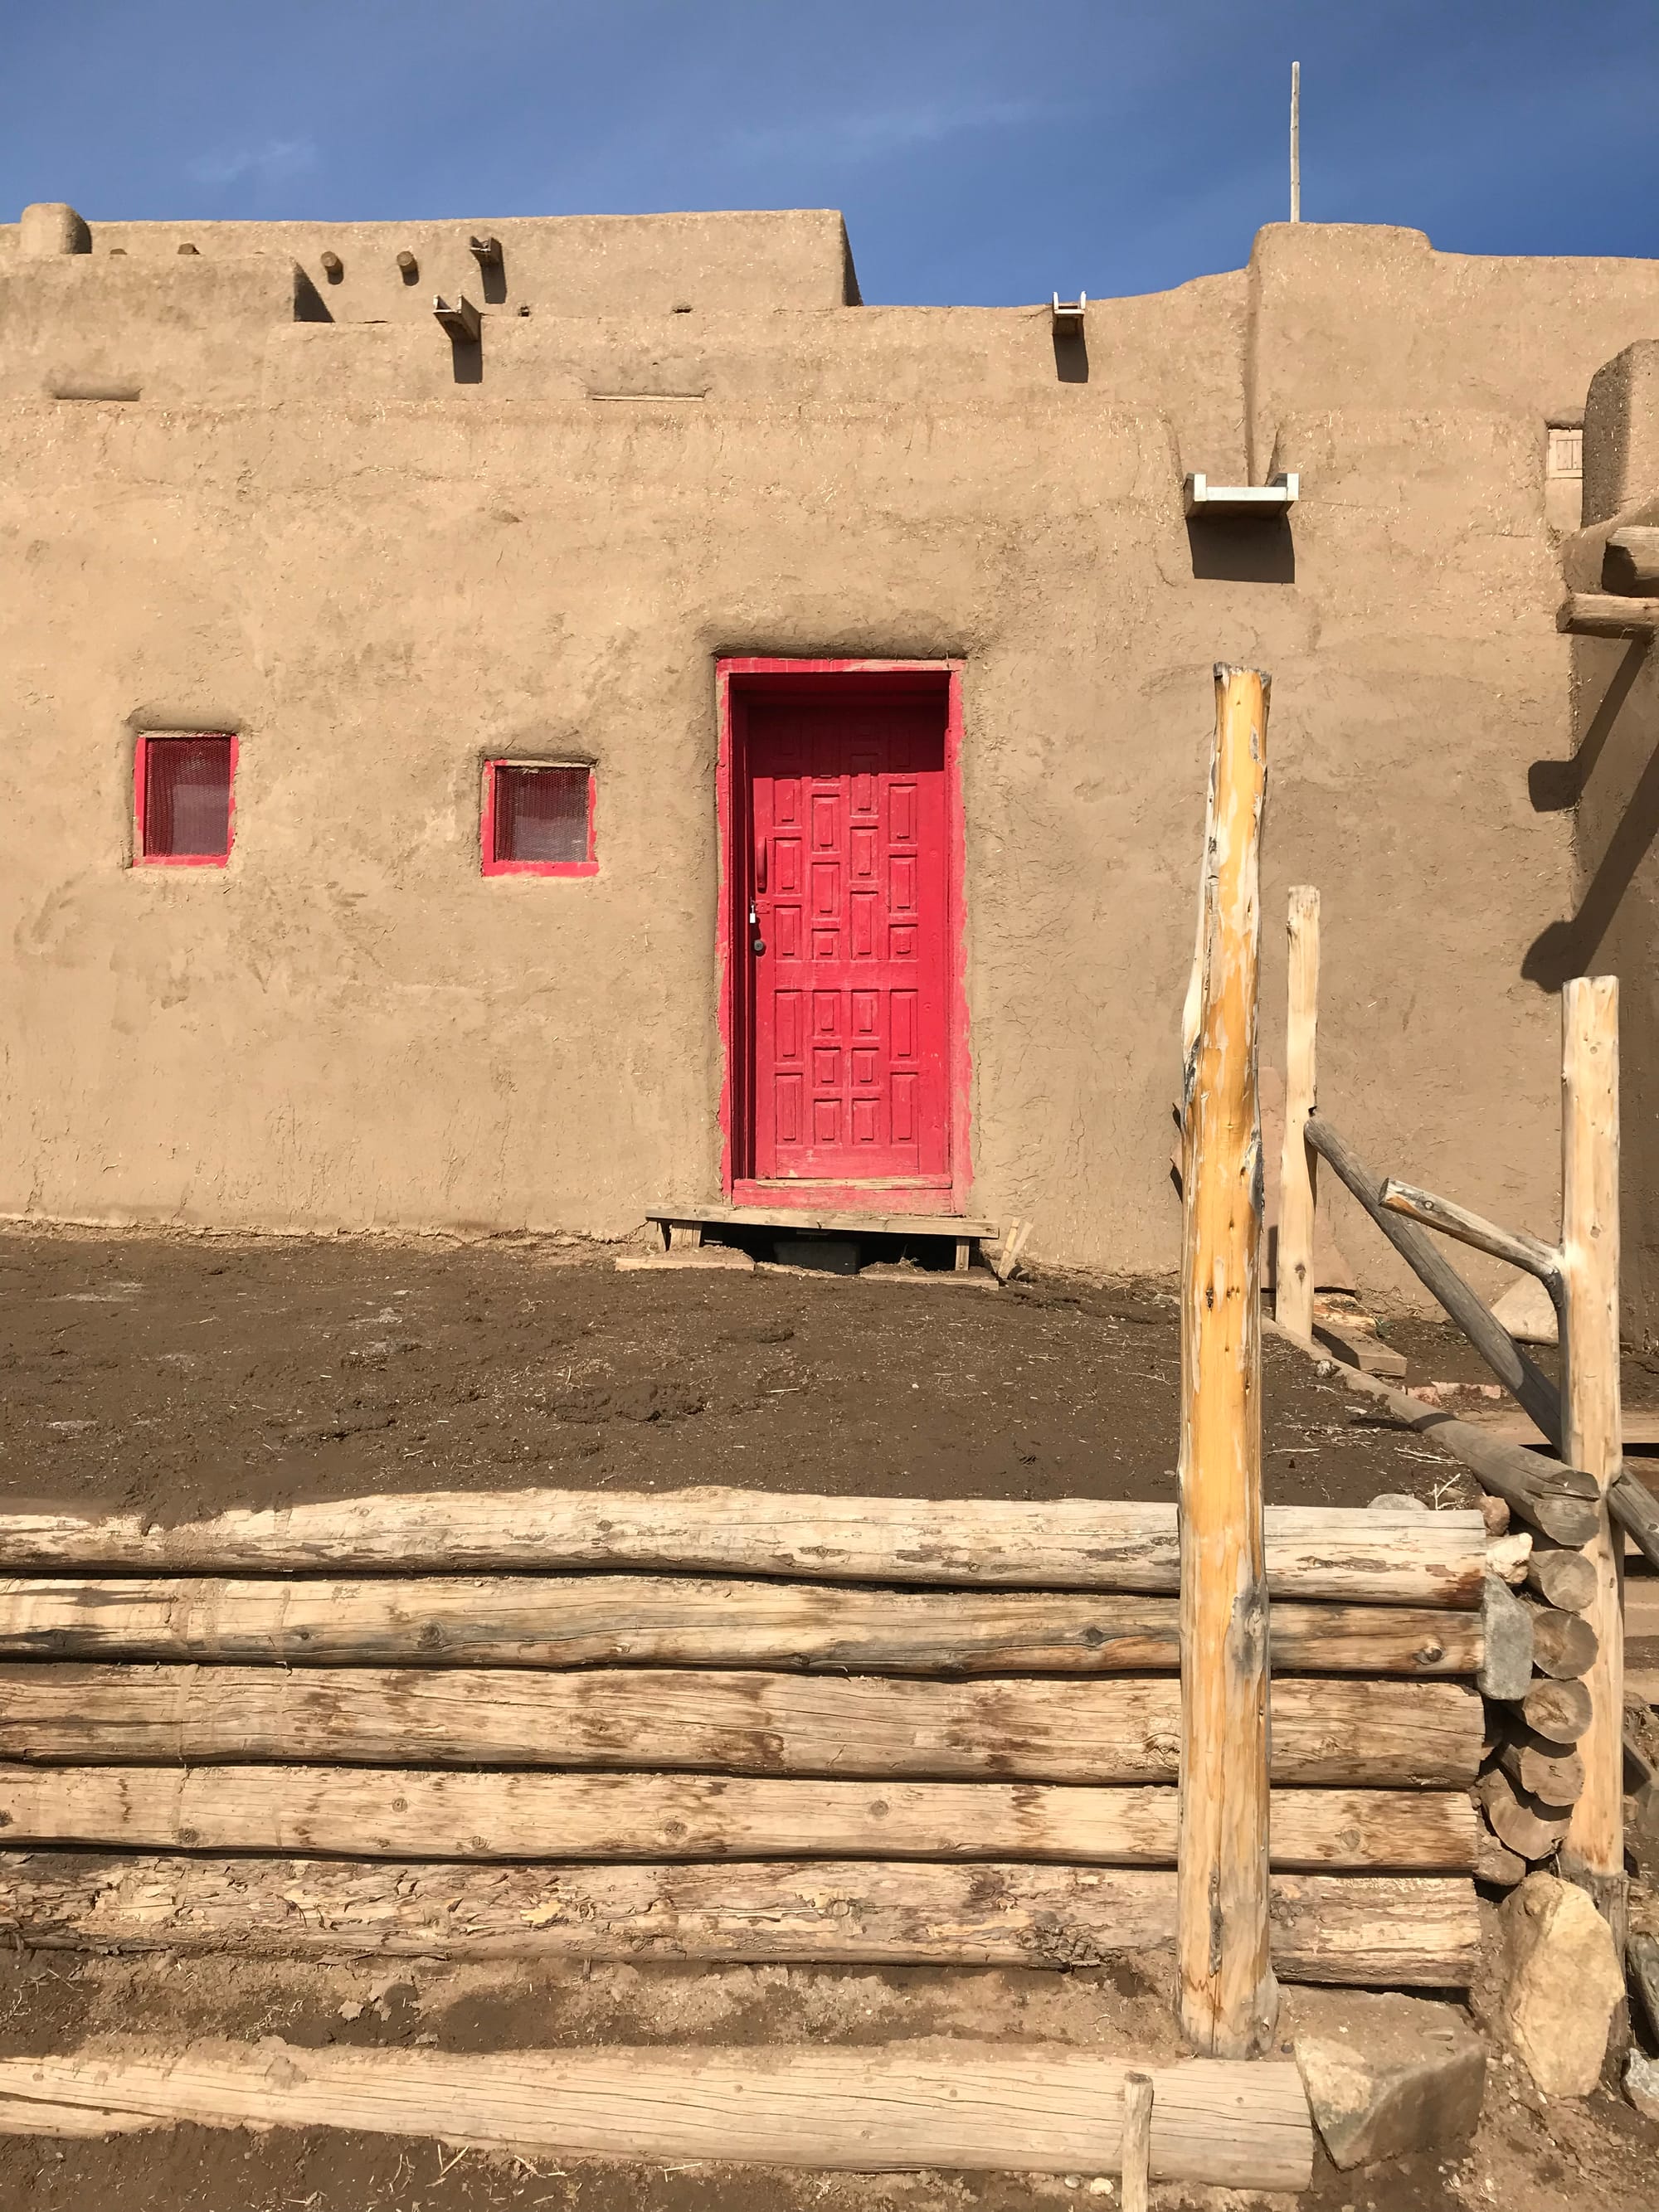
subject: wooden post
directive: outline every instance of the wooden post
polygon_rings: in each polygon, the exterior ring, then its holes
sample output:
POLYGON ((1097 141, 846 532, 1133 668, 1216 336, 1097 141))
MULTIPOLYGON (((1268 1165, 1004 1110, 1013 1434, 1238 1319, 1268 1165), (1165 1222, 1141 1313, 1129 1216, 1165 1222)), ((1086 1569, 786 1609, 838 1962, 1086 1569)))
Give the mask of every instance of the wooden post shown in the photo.
POLYGON ((1258 672, 1216 665, 1217 733, 1209 789, 1197 955, 1188 1004, 1183 1128, 1182 1395, 1180 1464, 1182 1721, 1177 1926, 1178 2009, 1183 2031, 1201 2054, 1237 2058, 1263 2051, 1275 2025, 1279 1996, 1268 1955, 1268 1833, 1267 1604, 1261 1503, 1259 1280, 1262 1195, 1256 1052, 1260 932, 1259 843, 1264 796, 1268 680, 1258 672))
POLYGON ((1133 2070, 1125 2075, 1121 2180, 1122 2212, 1148 2212, 1151 2154, 1151 2127, 1156 2086, 1150 2074, 1133 2070))
POLYGON ((1290 890, 1288 923, 1289 978, 1285 1054, 1285 1094, 1275 1278, 1275 1316, 1281 1326, 1304 1339, 1311 1339, 1315 1288, 1314 1246, 1316 1195, 1316 1157, 1305 1142, 1307 1120, 1316 1109, 1316 1048, 1320 910, 1317 888, 1298 885, 1290 890))
POLYGON ((1623 1698, 1622 1535, 1610 1520, 1606 1492, 1620 1466, 1618 981, 1611 976, 1571 980, 1564 988, 1562 1261, 1565 1282, 1564 1461, 1595 1478, 1601 1489, 1596 1532, 1583 1549, 1596 1572, 1597 1591, 1582 1617, 1596 1632, 1597 1653, 1584 1678, 1593 1703, 1590 1726, 1577 1745, 1585 1769, 1585 1787, 1574 1808, 1560 1856, 1562 1873, 1589 1891, 1612 1926, 1621 1959, 1625 1949, 1626 1913, 1623 1833, 1623 1698))

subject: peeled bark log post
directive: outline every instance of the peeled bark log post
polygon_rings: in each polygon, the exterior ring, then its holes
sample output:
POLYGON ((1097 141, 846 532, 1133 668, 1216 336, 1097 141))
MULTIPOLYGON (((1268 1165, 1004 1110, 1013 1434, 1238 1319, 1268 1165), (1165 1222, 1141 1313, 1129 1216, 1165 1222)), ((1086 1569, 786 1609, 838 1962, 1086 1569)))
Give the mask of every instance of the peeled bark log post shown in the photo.
POLYGON ((1563 1249, 1565 1304, 1563 1457, 1602 1485, 1596 1532, 1584 1550, 1595 1570, 1598 1590, 1580 1619, 1595 1632, 1598 1647, 1585 1675, 1593 1708, 1591 1724, 1578 1744, 1586 1777, 1561 1852, 1561 1872, 1589 1891, 1612 1928, 1620 1958, 1624 1955, 1627 1917, 1623 1829, 1623 1546, 1609 1516, 1605 1490, 1620 1474, 1618 981, 1607 976, 1570 981, 1563 992, 1563 1249))
POLYGON ((1228 2058, 1266 2050, 1278 2016, 1278 1989, 1269 1961, 1268 1623, 1261 1498, 1259 1284, 1262 1200, 1256 1043, 1260 933, 1259 846, 1265 790, 1268 682, 1260 672, 1217 665, 1217 729, 1209 787, 1197 951, 1186 1020, 1183 1116, 1182 1381, 1179 1497, 1182 1547, 1182 1749, 1177 1946, 1178 2008, 1182 2028, 1199 2051, 1228 2058))
POLYGON ((1304 1338, 1311 1338, 1314 1316, 1317 1156, 1307 1146, 1304 1133, 1308 1119, 1316 1109, 1316 1043, 1320 910, 1317 888, 1296 885, 1289 893, 1288 937, 1289 979, 1285 1058, 1285 1098, 1275 1273, 1275 1317, 1280 1325, 1304 1338))

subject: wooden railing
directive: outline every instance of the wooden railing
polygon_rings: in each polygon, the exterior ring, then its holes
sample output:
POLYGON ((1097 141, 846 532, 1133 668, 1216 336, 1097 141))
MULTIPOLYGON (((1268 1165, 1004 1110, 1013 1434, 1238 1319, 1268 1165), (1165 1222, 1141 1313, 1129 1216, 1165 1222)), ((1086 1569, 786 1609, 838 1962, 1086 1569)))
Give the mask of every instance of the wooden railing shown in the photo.
MULTIPOLYGON (((1621 1466, 1620 1420, 1618 982, 1611 977, 1575 979, 1563 991, 1563 1205, 1557 1243, 1505 1228, 1417 1185, 1375 1174, 1318 1108, 1315 1081, 1319 909, 1316 892, 1300 887, 1291 893, 1287 1105, 1275 1306, 1279 1324, 1304 1340, 1313 1334, 1315 1197, 1320 1162, 1338 1178, 1556 1451, 1555 1457, 1470 1437, 1422 1401, 1367 1383, 1402 1419, 1459 1450, 1481 1481, 1539 1540, 1528 1578, 1538 1616, 1510 1627, 1509 1701, 1529 1710, 1499 1720, 1500 1741, 1480 1792, 1497 1836, 1522 1861, 1556 1855, 1562 1870, 1589 1891, 1622 1942, 1626 1914, 1623 1835, 1622 1539, 1627 1531, 1649 1560, 1659 1565, 1659 1516, 1650 1492, 1621 1466), (1539 1279, 1559 1319, 1563 1381, 1559 1389, 1449 1261, 1431 1231, 1503 1261, 1539 1279), (1538 1686, 1553 1677, 1583 1684, 1579 1696, 1539 1697, 1538 1686), (1541 1734, 1534 1721, 1547 1710, 1557 1735, 1541 1734), (1513 1662, 1523 1633, 1526 1664, 1513 1662)), ((1506 1616, 1499 1601, 1488 1605, 1488 1641, 1506 1616)), ((1488 1656, 1489 1694, 1505 1669, 1488 1656)))

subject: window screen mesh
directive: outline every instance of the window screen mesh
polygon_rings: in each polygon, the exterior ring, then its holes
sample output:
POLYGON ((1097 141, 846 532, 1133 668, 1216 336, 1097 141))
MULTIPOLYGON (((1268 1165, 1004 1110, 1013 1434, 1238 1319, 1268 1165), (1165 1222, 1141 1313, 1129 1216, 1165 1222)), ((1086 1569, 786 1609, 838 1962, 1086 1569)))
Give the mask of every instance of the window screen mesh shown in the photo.
POLYGON ((230 850, 231 738, 221 735, 149 738, 145 750, 143 842, 146 856, 222 857, 230 850))
POLYGON ((580 864, 588 860, 590 769, 586 766, 532 768, 498 765, 495 772, 495 862, 580 864))

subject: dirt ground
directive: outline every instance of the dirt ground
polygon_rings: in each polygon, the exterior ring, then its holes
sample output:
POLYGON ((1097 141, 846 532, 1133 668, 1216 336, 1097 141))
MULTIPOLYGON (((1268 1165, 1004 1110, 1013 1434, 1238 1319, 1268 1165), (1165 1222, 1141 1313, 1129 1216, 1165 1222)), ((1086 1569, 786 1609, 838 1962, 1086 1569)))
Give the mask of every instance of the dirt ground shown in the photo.
MULTIPOLYGON (((939 1282, 814 1280, 795 1273, 617 1273, 605 1255, 548 1244, 271 1240, 58 1232, 0 1236, 0 1495, 132 1504, 168 1520, 238 1505, 408 1488, 536 1485, 665 1488, 695 1483, 926 1496, 1173 1496, 1178 1358, 1171 1285, 1042 1279, 995 1292, 939 1282)), ((522 2045, 855 2043, 949 2033, 1174 2051, 1162 1961, 1066 1973, 801 1968, 446 1966, 429 1960, 325 1966, 15 1953, 0 1960, 0 2053, 67 2050, 91 2039, 167 2042, 193 2033, 488 2050, 522 2045)), ((855 2176, 529 2162, 392 2137, 181 2130, 98 2142, 0 2138, 0 2209, 27 2212, 1022 2212, 1115 2201, 1107 2177, 855 2176)), ((1650 2212, 1659 2196, 1659 2134, 1612 2096, 1543 2110, 1519 2069, 1494 2061, 1480 2137, 1458 2151, 1341 2177, 1321 2162, 1309 2212, 1553 2212, 1567 2204, 1650 2212)), ((1271 1499, 1362 1504, 1382 1491, 1464 1504, 1473 1495, 1456 1466, 1269 1338, 1264 1353, 1264 1455, 1271 1499)), ((1418 1381, 1476 1378, 1450 1333, 1404 1322, 1389 1328, 1418 1381)), ((1170 2186, 1155 2203, 1229 2212, 1288 2201, 1170 2186)), ((1659 1395, 1645 1370, 1632 1369, 1632 1402, 1659 1395)), ((1284 2033, 1308 1999, 1286 1991, 1284 2033)))
MULTIPOLYGON (((781 1273, 623 1273, 580 1248, 538 1244, 273 1240, 60 1233, 0 1236, 0 1495, 101 1499, 176 1520, 227 1508, 398 1489, 549 1486, 667 1488, 692 1485, 915 1496, 1171 1498, 1178 1424, 1178 1349, 1172 1285, 1045 1279, 991 1291, 944 1278, 863 1282, 781 1273)), ((1364 1407, 1281 1343, 1265 1345, 1264 1454, 1270 1500, 1363 1505, 1381 1491, 1467 1504, 1471 1494, 1455 1463, 1419 1440, 1376 1424, 1364 1407)))

